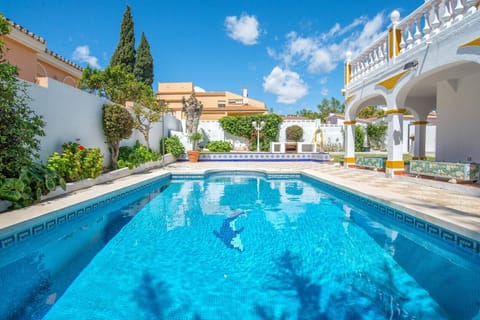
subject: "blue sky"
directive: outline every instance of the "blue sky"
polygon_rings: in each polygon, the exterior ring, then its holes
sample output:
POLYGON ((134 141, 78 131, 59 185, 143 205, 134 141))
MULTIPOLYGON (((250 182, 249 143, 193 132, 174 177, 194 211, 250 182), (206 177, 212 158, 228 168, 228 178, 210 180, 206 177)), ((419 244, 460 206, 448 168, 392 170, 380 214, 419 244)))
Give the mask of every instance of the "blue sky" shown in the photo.
POLYGON ((242 87, 247 86, 250 97, 262 101, 279 114, 292 114, 301 109, 315 110, 323 98, 335 97, 343 101, 340 91, 343 86, 343 61, 346 50, 357 52, 371 43, 385 30, 390 22, 389 15, 396 8, 403 18, 422 4, 422 0, 351 1, 283 0, 210 0, 204 1, 108 0, 0 0, 0 10, 5 16, 47 40, 47 48, 83 66, 90 65, 100 68, 106 67, 118 43, 121 21, 127 4, 131 6, 137 44, 143 31, 149 41, 154 62, 154 91, 158 82, 191 81, 197 86, 207 91, 229 91, 240 94, 242 87))

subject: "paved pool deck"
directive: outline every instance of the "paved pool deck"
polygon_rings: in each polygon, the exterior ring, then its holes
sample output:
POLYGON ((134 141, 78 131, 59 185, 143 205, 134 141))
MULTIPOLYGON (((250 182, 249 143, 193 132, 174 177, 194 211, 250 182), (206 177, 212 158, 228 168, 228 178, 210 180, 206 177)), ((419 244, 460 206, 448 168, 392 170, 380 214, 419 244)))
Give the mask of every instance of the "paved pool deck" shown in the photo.
POLYGON ((208 170, 258 170, 270 173, 302 173, 346 188, 353 192, 363 194, 380 201, 390 203, 425 220, 476 240, 480 242, 480 187, 476 185, 457 185, 449 183, 402 176, 391 178, 385 178, 385 173, 359 169, 348 169, 330 164, 314 162, 220 162, 206 161, 197 163, 183 162, 175 162, 162 168, 156 169, 140 174, 136 174, 118 179, 111 182, 97 185, 61 196, 24 209, 4 213, 0 213, 0 232, 10 228, 15 225, 43 215, 49 212, 117 190, 121 189, 130 185, 174 173, 203 173, 208 170))

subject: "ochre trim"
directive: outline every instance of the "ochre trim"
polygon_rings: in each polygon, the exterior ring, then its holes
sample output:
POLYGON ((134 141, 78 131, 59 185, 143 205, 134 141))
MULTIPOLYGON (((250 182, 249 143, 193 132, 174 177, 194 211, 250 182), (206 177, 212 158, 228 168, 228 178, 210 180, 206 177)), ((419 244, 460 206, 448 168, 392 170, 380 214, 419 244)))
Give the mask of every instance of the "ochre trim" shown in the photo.
POLYGON ((478 39, 475 39, 460 46, 460 48, 475 46, 480 46, 480 38, 476 38, 478 39))
POLYGON ((346 85, 350 83, 351 81, 351 79, 352 67, 350 63, 345 63, 344 66, 344 84, 346 85))
POLYGON ((415 121, 410 124, 414 125, 427 125, 428 123, 428 121, 415 121))
POLYGON ((387 115, 394 114, 401 114, 405 113, 406 109, 392 109, 385 111, 386 116, 387 115))
POLYGON ((392 59, 394 55, 393 54, 395 51, 395 57, 399 55, 400 49, 400 45, 402 37, 400 28, 395 29, 395 44, 393 41, 393 27, 391 27, 388 32, 388 54, 390 59, 392 59))
POLYGON ((350 102, 355 96, 356 95, 352 95, 348 96, 345 100, 345 105, 348 105, 350 102))
POLYGON ((345 158, 344 159, 344 163, 355 163, 355 157, 347 157, 345 158))
POLYGON ((399 80, 407 73, 409 72, 409 70, 405 70, 383 81, 378 83, 377 86, 381 86, 388 90, 390 90, 394 88, 399 80))
POLYGON ((387 160, 386 163, 386 168, 389 169, 404 169, 404 161, 402 160, 395 161, 387 160))
POLYGON ((356 121, 354 120, 346 120, 342 123, 345 125, 352 125, 356 124, 356 121))

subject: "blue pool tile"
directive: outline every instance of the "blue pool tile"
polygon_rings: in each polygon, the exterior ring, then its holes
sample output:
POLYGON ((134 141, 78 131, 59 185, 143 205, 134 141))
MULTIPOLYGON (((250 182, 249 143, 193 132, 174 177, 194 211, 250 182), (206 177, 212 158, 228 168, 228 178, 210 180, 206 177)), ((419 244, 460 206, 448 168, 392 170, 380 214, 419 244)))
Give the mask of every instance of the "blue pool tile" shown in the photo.
POLYGON ((414 225, 414 220, 416 220, 412 217, 407 215, 405 215, 405 219, 404 217, 406 223, 410 225, 414 225))
POLYGON ((7 237, 0 240, 0 247, 3 248, 7 247, 14 244, 15 242, 15 235, 11 235, 7 237))
POLYGON ((455 235, 452 233, 448 231, 442 229, 441 232, 441 237, 442 239, 454 242, 455 240, 455 235))
POLYGON ((429 224, 427 224, 427 232, 431 234, 433 234, 439 236, 440 234, 440 228, 436 226, 429 224))
POLYGON ((43 223, 32 227, 32 233, 34 234, 38 234, 45 230, 45 226, 43 223))
POLYGON ((461 236, 457 236, 457 242, 458 246, 468 249, 469 249, 474 252, 475 252, 475 245, 474 241, 465 238, 461 236))
POLYGON ((52 220, 50 220, 45 223, 46 229, 50 229, 54 227, 56 224, 56 220, 54 219, 52 220))
POLYGON ((29 237, 30 237, 32 232, 31 233, 31 229, 26 229, 17 233, 17 240, 20 241, 24 240, 29 237))
POLYGON ((424 221, 417 219, 415 221, 415 225, 417 229, 423 230, 426 231, 426 223, 424 221))

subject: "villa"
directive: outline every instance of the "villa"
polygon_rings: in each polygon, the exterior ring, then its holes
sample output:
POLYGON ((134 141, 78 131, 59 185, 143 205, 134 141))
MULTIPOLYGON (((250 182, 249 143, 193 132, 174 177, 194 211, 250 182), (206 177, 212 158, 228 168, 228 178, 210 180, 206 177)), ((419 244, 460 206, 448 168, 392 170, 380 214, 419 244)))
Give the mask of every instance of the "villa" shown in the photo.
POLYGON ((182 99, 194 94, 203 105, 203 111, 201 116, 201 120, 217 120, 226 116, 242 116, 266 114, 268 111, 264 103, 248 97, 248 89, 243 87, 241 95, 226 91, 220 92, 213 92, 195 91, 195 85, 191 82, 163 82, 158 84, 157 98, 164 101, 169 107, 178 119, 183 119, 182 110, 182 99))
POLYGON ((370 105, 387 105, 388 137, 388 158, 386 164, 386 175, 391 176, 404 173, 403 150, 406 142, 402 133, 403 114, 406 109, 410 110, 414 117, 414 159, 425 159, 426 128, 429 123, 428 115, 434 110, 437 116, 436 137, 436 160, 445 162, 480 163, 480 147, 477 139, 480 135, 478 100, 480 101, 480 20, 477 1, 427 1, 402 20, 398 11, 391 13, 391 24, 385 34, 364 50, 354 56, 348 51, 345 63, 345 85, 342 92, 345 96, 345 166, 355 165, 354 139, 355 115, 362 107, 370 105))
POLYGON ((82 75, 83 70, 80 66, 52 51, 47 48, 47 41, 43 38, 37 35, 18 24, 9 20, 12 30, 2 39, 8 49, 4 53, 6 60, 12 64, 17 66, 19 71, 19 78, 26 81, 34 83, 39 83, 39 78, 50 78, 74 87, 78 87, 78 82, 82 75))

